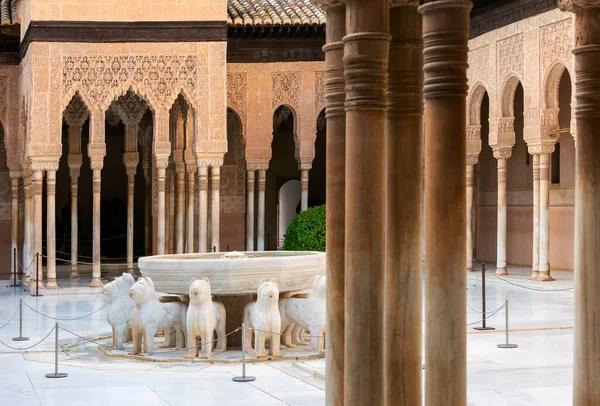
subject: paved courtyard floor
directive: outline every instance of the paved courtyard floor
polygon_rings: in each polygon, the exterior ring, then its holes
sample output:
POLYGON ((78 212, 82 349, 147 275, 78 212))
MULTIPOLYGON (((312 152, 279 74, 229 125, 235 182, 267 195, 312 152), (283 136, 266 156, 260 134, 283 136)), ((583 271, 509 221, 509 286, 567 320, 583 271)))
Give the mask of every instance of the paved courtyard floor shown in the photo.
MULTIPOLYGON (((249 383, 234 383, 231 378, 242 373, 240 364, 208 364, 196 362, 164 363, 109 359, 94 351, 61 353, 59 370, 70 374, 66 379, 46 379, 45 374, 54 371, 54 332, 40 344, 27 351, 17 351, 6 347, 26 348, 42 340, 52 329, 55 322, 25 307, 23 311, 23 335, 30 337, 30 341, 14 342, 11 337, 18 336, 18 315, 9 322, 16 310, 20 299, 41 313, 71 320, 61 322, 61 326, 81 336, 90 337, 109 333, 110 328, 105 319, 103 295, 81 293, 86 289, 77 288, 38 298, 31 297, 21 289, 7 288, 5 282, 0 285, 0 405, 83 405, 88 406, 103 405, 324 405, 325 360, 283 361, 248 365, 248 374, 256 376, 256 381, 249 383), (89 317, 82 317, 100 309, 89 317)), ((517 349, 498 349, 496 345, 505 341, 504 309, 487 320, 497 330, 479 333, 468 326, 468 405, 477 406, 533 405, 567 406, 572 404, 573 320, 573 274, 569 272, 554 272, 556 282, 546 283, 527 281, 529 269, 511 267, 509 277, 503 281, 487 274, 487 308, 491 311, 501 306, 508 297, 510 305, 510 342, 518 345, 517 349)), ((481 277, 479 271, 468 274, 467 315, 469 324, 481 320, 481 277)), ((79 341, 76 337, 61 330, 59 344, 64 345, 79 341)))

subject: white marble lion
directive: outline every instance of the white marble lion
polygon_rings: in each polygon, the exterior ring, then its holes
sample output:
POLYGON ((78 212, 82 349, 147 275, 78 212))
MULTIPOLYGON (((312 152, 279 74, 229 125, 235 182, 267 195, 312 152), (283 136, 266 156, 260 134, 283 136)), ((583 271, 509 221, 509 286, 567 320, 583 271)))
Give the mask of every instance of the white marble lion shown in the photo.
POLYGON ((279 296, 279 288, 274 282, 270 281, 260 285, 257 296, 257 301, 253 301, 246 305, 244 312, 243 319, 247 327, 253 330, 247 331, 245 344, 246 352, 251 355, 255 355, 259 358, 267 358, 267 353, 265 343, 266 339, 270 339, 270 354, 273 358, 281 356, 280 351, 280 338, 278 334, 271 334, 271 332, 278 333, 281 331, 281 319, 278 306, 279 296), (254 348, 251 347, 252 333, 254 333, 254 348))
POLYGON ((226 315, 225 306, 220 302, 213 302, 212 299, 210 281, 206 278, 198 280, 194 278, 189 289, 189 304, 187 312, 187 341, 188 353, 185 358, 192 358, 197 357, 210 359, 213 345, 213 343, 205 344, 213 341, 213 334, 216 329, 218 342, 217 340, 215 351, 222 352, 226 351, 227 346, 226 329, 226 315), (202 343, 200 353, 198 350, 198 339, 202 343))
POLYGON ((154 350, 154 337, 159 330, 165 330, 165 337, 170 329, 176 330, 176 347, 181 348, 185 347, 185 336, 186 326, 187 304, 183 302, 177 302, 163 303, 159 302, 152 280, 146 277, 139 279, 129 290, 129 296, 132 298, 135 305, 131 317, 131 321, 133 340, 133 350, 132 354, 138 354, 142 352, 142 342, 145 354, 152 355, 154 350))
POLYGON ((106 313, 106 319, 112 328, 112 348, 123 349, 124 343, 131 340, 131 317, 134 306, 133 302, 129 296, 129 290, 135 281, 132 275, 128 273, 123 273, 121 277, 117 277, 111 282, 105 285, 102 292, 108 299, 109 303, 106 313))
MULTIPOLYGON (((281 315, 281 332, 289 332, 293 335, 297 334, 301 336, 302 329, 307 330, 311 337, 311 347, 313 351, 324 350, 324 337, 326 325, 326 275, 321 275, 315 279, 311 292, 308 298, 284 298, 279 301, 279 311, 281 315), (293 330, 290 328, 293 324, 293 330)), ((289 347, 293 347, 292 338, 288 335, 283 336, 284 344, 289 347)))

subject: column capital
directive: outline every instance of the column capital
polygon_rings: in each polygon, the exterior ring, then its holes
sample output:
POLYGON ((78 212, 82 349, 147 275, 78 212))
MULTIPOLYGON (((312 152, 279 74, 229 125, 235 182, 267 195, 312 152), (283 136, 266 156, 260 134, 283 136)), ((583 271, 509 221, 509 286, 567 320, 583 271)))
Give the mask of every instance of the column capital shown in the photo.
POLYGON ((58 159, 54 160, 47 160, 47 157, 41 158, 33 157, 29 157, 29 167, 32 172, 57 171, 59 166, 59 162, 58 159))
POLYGON ((478 155, 481 151, 482 147, 481 134, 481 125, 467 125, 467 151, 468 155, 478 155))
POLYGON ((157 168, 160 169, 166 170, 169 165, 169 157, 161 154, 162 155, 157 155, 154 157, 154 161, 156 165, 157 168))
POLYGON ((511 157, 512 152, 512 148, 511 148, 492 146, 493 150, 493 154, 494 158, 499 159, 507 159, 511 157))
POLYGON ((269 166, 269 161, 253 161, 247 160, 246 167, 247 165, 247 170, 255 171, 256 170, 268 170, 269 166))
POLYGON ((298 169, 302 171, 303 170, 311 170, 312 168, 312 166, 313 158, 300 158, 298 169))
POLYGON ((583 9, 587 9, 600 8, 600 0, 558 0, 558 6, 561 11, 566 11, 576 13, 582 11, 583 9))
POLYGON ((536 140, 528 143, 528 150, 529 154, 534 155, 550 154, 554 152, 555 148, 555 140, 550 140, 546 141, 540 140, 536 140))
POLYGON ((23 175, 22 171, 19 169, 10 169, 9 171, 10 177, 14 179, 15 178, 21 178, 23 175))
POLYGON ((478 163, 478 154, 472 154, 468 153, 466 162, 468 166, 473 166, 478 163))
POLYGON ((197 161, 197 165, 200 167, 221 167, 223 164, 223 157, 199 157, 197 161))
POLYGON ((123 162, 126 167, 127 171, 128 176, 132 170, 134 176, 139 162, 139 153, 137 152, 125 152, 123 155, 123 162))

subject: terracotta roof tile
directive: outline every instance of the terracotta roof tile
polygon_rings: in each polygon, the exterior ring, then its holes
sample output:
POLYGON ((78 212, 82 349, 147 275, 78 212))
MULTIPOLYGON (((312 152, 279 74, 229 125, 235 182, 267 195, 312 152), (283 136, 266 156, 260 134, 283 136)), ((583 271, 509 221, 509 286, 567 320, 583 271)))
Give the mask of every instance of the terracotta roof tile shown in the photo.
POLYGON ((323 11, 311 3, 311 0, 228 0, 228 16, 227 23, 232 26, 255 25, 259 26, 276 25, 321 25, 325 23, 325 15, 323 11))
POLYGON ((0 0, 0 25, 6 25, 17 24, 21 22, 18 16, 17 5, 17 0, 0 0))

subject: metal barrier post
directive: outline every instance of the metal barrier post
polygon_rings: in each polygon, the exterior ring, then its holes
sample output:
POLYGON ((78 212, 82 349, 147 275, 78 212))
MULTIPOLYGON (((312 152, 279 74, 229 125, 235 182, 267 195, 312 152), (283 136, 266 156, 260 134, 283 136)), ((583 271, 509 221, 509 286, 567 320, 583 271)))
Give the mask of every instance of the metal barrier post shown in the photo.
POLYGON ((30 339, 27 337, 23 337, 22 334, 22 320, 23 320, 22 316, 22 312, 23 306, 22 299, 20 299, 19 311, 20 315, 19 320, 19 337, 16 337, 11 340, 16 341, 26 341, 30 339))
POLYGON ((246 350, 245 346, 246 336, 246 324, 242 322, 242 376, 238 376, 231 378, 236 382, 247 382, 253 381, 257 378, 253 376, 246 376, 246 350))
POLYGON ((495 328, 486 326, 487 317, 486 312, 486 267, 485 263, 482 263, 482 327, 475 327, 472 329, 480 331, 495 330, 495 328))
POLYGON ((52 373, 45 374, 46 378, 64 378, 68 376, 68 374, 66 373, 59 373, 58 370, 58 357, 59 343, 58 345, 59 339, 59 326, 58 322, 56 322, 55 327, 55 371, 56 372, 52 373))
POLYGON ((35 259, 36 263, 35 272, 36 272, 35 287, 35 294, 34 294, 30 296, 37 297, 41 297, 44 295, 39 294, 39 284, 41 281, 42 273, 40 269, 41 265, 40 257, 41 257, 40 253, 36 253, 35 259))
POLYGON ((497 347, 503 349, 517 348, 519 346, 515 344, 509 344, 509 303, 507 298, 505 301, 505 315, 506 319, 505 321, 506 339, 506 343, 504 344, 498 344, 497 347))

